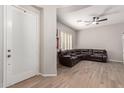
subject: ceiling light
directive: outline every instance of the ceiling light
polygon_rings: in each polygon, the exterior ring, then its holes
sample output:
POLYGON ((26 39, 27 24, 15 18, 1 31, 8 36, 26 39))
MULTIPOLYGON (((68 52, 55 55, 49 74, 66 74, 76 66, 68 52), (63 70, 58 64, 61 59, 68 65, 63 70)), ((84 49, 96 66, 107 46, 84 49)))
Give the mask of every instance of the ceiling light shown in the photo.
POLYGON ((97 24, 97 22, 92 22, 92 24, 97 24))

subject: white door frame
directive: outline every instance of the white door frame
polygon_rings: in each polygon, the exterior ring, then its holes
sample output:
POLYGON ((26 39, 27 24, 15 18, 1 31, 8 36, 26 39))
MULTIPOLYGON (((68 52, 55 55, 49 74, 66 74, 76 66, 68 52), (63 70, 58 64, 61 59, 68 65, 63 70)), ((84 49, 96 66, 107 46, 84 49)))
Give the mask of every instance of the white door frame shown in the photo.
MULTIPOLYGON (((3 87, 7 87, 7 5, 6 5, 4 6, 3 7, 3 12, 4 12, 3 16, 4 14, 3 18, 4 16, 3 21, 4 26, 3 31, 3 49, 4 47, 3 52, 3 87)), ((39 47, 40 49, 39 44, 39 32, 40 34, 39 23, 40 23, 39 20, 40 19, 39 14, 36 13, 26 9, 19 6, 12 6, 18 8, 18 9, 22 9, 23 10, 28 11, 28 13, 30 13, 36 16, 37 25, 36 23, 37 27, 36 31, 37 37, 36 41, 37 39, 37 46, 36 44, 37 49, 36 47, 37 53, 37 60, 38 64, 37 69, 37 74, 39 74, 39 65, 40 67, 39 63, 40 65, 39 60, 39 47)))

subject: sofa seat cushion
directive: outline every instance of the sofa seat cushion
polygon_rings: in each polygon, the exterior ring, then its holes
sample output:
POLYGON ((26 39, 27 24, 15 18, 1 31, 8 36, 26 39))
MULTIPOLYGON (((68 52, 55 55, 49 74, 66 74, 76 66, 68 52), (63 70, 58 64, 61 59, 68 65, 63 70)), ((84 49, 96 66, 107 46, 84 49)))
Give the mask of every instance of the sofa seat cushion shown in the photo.
POLYGON ((94 55, 90 55, 90 57, 94 57, 101 58, 104 56, 101 54, 92 54, 94 55))
POLYGON ((75 53, 73 53, 69 55, 73 56, 76 56, 78 54, 75 53))
POLYGON ((82 55, 89 55, 89 53, 87 52, 81 52, 82 55))
POLYGON ((64 54, 63 58, 67 58, 72 60, 76 60, 78 57, 77 56, 65 55, 64 54))
POLYGON ((75 60, 79 57, 75 56, 72 56, 71 59, 73 60, 75 60))
POLYGON ((71 55, 65 55, 62 57, 71 57, 71 55))
POLYGON ((78 54, 77 57, 80 58, 83 56, 82 54, 78 54))

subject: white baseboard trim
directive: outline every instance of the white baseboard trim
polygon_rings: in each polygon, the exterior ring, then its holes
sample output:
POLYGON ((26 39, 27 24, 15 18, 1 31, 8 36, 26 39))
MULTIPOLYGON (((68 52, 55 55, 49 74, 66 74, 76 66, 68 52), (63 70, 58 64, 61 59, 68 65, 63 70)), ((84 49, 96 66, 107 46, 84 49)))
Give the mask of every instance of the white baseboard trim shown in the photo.
POLYGON ((109 62, 116 62, 123 63, 123 61, 114 60, 110 59, 109 62))
POLYGON ((58 75, 56 74, 45 74, 39 73, 37 74, 45 77, 56 76, 58 75))
POLYGON ((40 73, 36 74, 39 75, 43 75, 40 73))

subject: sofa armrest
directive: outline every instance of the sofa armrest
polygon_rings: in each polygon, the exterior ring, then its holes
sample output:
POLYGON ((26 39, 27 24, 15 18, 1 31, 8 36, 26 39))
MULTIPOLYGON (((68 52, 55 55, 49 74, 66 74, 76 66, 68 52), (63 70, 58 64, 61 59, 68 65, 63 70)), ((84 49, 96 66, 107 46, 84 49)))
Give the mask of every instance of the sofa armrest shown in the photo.
POLYGON ((59 61, 60 60, 59 62, 64 65, 67 66, 71 67, 75 64, 73 64, 73 60, 71 58, 73 57, 69 56, 62 56, 64 57, 60 57, 59 61))

